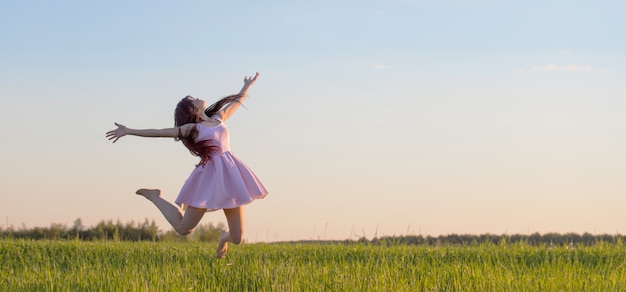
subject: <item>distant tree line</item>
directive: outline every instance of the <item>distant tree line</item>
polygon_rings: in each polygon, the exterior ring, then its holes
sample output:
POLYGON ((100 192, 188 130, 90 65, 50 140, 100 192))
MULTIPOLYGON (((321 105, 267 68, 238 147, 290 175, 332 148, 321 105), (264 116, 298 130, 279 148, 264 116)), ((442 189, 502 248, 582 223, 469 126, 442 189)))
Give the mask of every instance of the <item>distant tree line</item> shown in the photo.
POLYGON ((474 235, 470 234, 454 234, 435 236, 387 236, 373 239, 361 238, 357 240, 312 240, 290 241, 290 243, 311 243, 334 244, 362 244, 385 245, 389 246, 394 245, 413 245, 436 246, 452 245, 459 246, 489 243, 491 244, 514 243, 523 243, 536 246, 540 245, 553 246, 564 246, 593 245, 601 242, 606 243, 626 243, 626 235, 617 234, 613 235, 604 234, 600 235, 593 235, 589 233, 578 234, 574 233, 567 233, 563 234, 555 233, 548 233, 544 234, 536 233, 528 235, 523 235, 517 234, 509 235, 505 234, 501 235, 489 234, 474 235))
MULTIPOLYGON (((215 225, 211 223, 198 225, 192 233, 186 236, 182 236, 171 230, 163 232, 159 230, 154 220, 150 221, 146 219, 142 222, 122 223, 118 220, 115 224, 112 220, 102 221, 91 227, 84 227, 80 218, 75 220, 73 226, 69 228, 63 224, 53 223, 48 227, 36 227, 28 229, 24 226, 17 230, 12 227, 6 229, 0 228, 0 239, 7 238, 16 238, 36 240, 50 240, 65 239, 86 240, 143 241, 189 241, 218 242, 221 231, 226 228, 222 222, 215 225)), ((352 244, 356 243, 386 245, 426 245, 430 246, 447 245, 468 245, 486 243, 498 244, 503 243, 516 243, 520 242, 532 245, 551 245, 555 246, 574 245, 593 245, 600 242, 611 243, 626 242, 626 235, 610 235, 606 234, 598 235, 587 233, 580 234, 570 233, 561 234, 557 233, 534 233, 529 235, 522 235, 518 234, 508 235, 483 234, 479 235, 463 234, 464 235, 454 234, 435 236, 386 236, 369 240, 365 238, 354 240, 341 240, 335 241, 329 240, 291 241, 295 243, 306 243, 310 242, 323 243, 339 243, 352 244)))
POLYGON ((560 246, 593 245, 600 242, 611 243, 625 242, 626 236, 618 234, 614 235, 603 234, 601 235, 595 235, 588 233, 579 234, 573 233, 567 233, 563 234, 557 233, 546 233, 544 234, 536 233, 528 235, 515 234, 511 235, 501 235, 487 234, 475 235, 467 234, 461 235, 457 234, 441 235, 436 237, 430 236, 396 236, 376 238, 368 242, 374 244, 383 244, 387 245, 396 244, 421 245, 428 245, 432 246, 443 245, 468 245, 486 243, 498 244, 503 243, 525 243, 531 245, 537 245, 560 246))
POLYGON ((132 221, 128 223, 123 223, 118 220, 115 224, 112 220, 102 221, 91 227, 84 227, 80 218, 75 220, 73 226, 70 228, 63 224, 53 223, 48 227, 36 227, 28 229, 24 226, 17 230, 12 227, 6 229, 0 228, 0 238, 13 238, 37 240, 43 240, 72 239, 89 241, 94 240, 137 241, 193 241, 218 242, 221 231, 224 227, 222 223, 215 225, 210 223, 205 225, 198 225, 192 234, 185 236, 178 235, 174 230, 160 232, 154 220, 150 221, 146 219, 142 223, 132 221))

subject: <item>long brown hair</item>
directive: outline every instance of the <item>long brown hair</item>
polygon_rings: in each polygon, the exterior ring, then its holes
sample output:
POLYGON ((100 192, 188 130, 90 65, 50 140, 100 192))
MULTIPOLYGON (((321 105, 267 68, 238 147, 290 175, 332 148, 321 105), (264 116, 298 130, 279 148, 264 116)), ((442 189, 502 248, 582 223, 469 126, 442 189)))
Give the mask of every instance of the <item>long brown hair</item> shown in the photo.
MULTIPOLYGON (((199 132, 196 127, 192 127, 190 133, 183 134, 179 128, 178 136, 174 140, 180 140, 188 149, 192 155, 200 157, 200 161, 198 165, 204 165, 211 160, 211 155, 219 151, 220 149, 215 140, 205 140, 195 141, 199 132)), ((193 102, 194 98, 188 95, 181 100, 177 105, 175 111, 175 128, 190 123, 198 123, 202 121, 200 116, 202 109, 196 107, 193 102)), ((231 95, 223 98, 208 107, 205 111, 206 115, 211 117, 227 105, 233 102, 239 102, 241 95, 231 95)))

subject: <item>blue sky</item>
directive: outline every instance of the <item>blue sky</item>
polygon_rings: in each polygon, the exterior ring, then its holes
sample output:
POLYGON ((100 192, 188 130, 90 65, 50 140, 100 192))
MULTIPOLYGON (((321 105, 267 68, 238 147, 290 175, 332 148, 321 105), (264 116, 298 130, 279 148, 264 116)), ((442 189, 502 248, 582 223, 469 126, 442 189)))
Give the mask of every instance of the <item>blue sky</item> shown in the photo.
MULTIPOLYGON (((172 127, 174 105, 187 94, 211 100, 239 91, 244 77, 258 71, 262 74, 244 108, 229 121, 232 149, 256 171, 270 191, 269 197, 246 208, 247 240, 258 241, 407 234, 566 232, 622 232, 626 227, 624 188, 626 107, 624 19, 625 3, 620 1, 459 1, 230 1, 226 2, 110 1, 95 4, 78 1, 2 1, 0 9, 0 129, 3 133, 0 174, 3 226, 46 226, 51 222, 71 224, 78 217, 88 226, 104 219, 127 221, 153 219, 166 231, 170 228, 154 207, 132 194, 139 187, 163 188, 166 198, 173 200, 195 162, 182 145, 167 139, 127 138, 111 146, 103 135, 117 121, 134 128, 172 127)), ((203 223, 224 221, 222 213, 208 214, 203 223)))

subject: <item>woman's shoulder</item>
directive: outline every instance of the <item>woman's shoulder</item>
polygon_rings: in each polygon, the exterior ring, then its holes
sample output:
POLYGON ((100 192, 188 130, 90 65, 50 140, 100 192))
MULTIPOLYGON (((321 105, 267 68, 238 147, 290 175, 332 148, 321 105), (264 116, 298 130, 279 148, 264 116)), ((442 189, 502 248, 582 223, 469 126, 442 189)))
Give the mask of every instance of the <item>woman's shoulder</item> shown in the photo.
POLYGON ((209 120, 205 120, 198 123, 197 124, 197 125, 201 125, 206 128, 211 128, 219 126, 223 124, 223 120, 222 120, 221 116, 216 115, 212 115, 209 120))
POLYGON ((197 125, 198 127, 199 123, 188 123, 179 127, 181 130, 185 131, 189 131, 193 129, 197 129, 197 125))
POLYGON ((222 115, 221 111, 219 112, 218 112, 212 115, 211 118, 216 120, 220 122, 223 122, 222 115))
POLYGON ((177 137, 178 139, 189 138, 193 138, 196 134, 198 130, 197 125, 199 124, 195 123, 188 123, 177 127, 177 137))

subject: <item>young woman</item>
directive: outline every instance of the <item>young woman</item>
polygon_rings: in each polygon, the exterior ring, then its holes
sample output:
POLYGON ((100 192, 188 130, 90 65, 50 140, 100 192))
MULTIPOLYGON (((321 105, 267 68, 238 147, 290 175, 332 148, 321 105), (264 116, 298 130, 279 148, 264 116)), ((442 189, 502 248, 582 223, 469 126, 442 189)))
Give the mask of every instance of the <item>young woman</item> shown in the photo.
POLYGON ((136 193, 153 202, 177 232, 183 235, 189 234, 197 225, 205 213, 222 209, 227 219, 229 231, 222 231, 217 248, 217 258, 225 257, 229 242, 239 244, 243 241, 244 225, 243 206, 266 196, 268 192, 258 178, 246 164, 230 151, 228 131, 224 123, 235 112, 246 97, 250 88, 256 81, 259 75, 258 71, 255 77, 244 77, 244 85, 239 94, 225 97, 208 107, 203 100, 187 96, 180 101, 175 110, 175 127, 163 129, 131 129, 115 122, 117 129, 107 132, 105 136, 114 143, 123 136, 130 135, 145 137, 171 137, 183 142, 192 154, 199 157, 200 161, 183 186, 175 202, 177 206, 163 199, 159 189, 139 189, 136 193))

